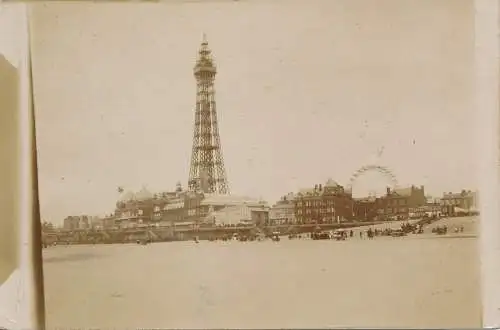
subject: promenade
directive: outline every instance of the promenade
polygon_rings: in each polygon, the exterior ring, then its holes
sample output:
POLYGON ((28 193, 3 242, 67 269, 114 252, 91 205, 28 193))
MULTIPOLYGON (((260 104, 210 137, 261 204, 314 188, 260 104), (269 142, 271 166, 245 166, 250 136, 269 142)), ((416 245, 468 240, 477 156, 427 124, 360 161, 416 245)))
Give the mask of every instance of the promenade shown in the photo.
MULTIPOLYGON (((250 225, 244 226, 227 226, 223 227, 205 226, 201 226, 195 230, 192 226, 161 227, 149 226, 142 226, 118 229, 96 230, 83 229, 69 230, 58 230, 47 233, 43 236, 43 240, 49 245, 55 243, 64 245, 69 244, 98 244, 103 243, 107 244, 134 243, 138 240, 146 239, 150 238, 157 242, 166 241, 191 240, 195 237, 199 237, 202 240, 207 240, 214 237, 219 237, 230 236, 235 233, 239 233, 246 236, 258 233, 270 234, 273 232, 279 232, 284 235, 291 232, 300 233, 308 233, 319 228, 322 230, 330 230, 352 228, 358 227, 365 223, 355 222, 346 222, 339 224, 335 223, 331 224, 283 225, 260 227, 250 225)), ((396 225, 402 222, 394 222, 390 225, 396 225)))

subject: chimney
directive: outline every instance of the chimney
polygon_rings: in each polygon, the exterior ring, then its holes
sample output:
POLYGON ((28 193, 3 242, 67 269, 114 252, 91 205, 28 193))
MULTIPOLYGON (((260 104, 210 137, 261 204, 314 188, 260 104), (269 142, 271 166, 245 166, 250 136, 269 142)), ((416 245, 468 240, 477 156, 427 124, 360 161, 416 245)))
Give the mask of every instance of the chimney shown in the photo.
POLYGON ((322 191, 322 184, 319 184, 319 191, 322 191))
POLYGON ((390 187, 386 187, 386 192, 388 196, 391 192, 391 191, 390 187))
POLYGON ((317 191, 318 190, 318 186, 317 183, 314 187, 314 190, 317 191))

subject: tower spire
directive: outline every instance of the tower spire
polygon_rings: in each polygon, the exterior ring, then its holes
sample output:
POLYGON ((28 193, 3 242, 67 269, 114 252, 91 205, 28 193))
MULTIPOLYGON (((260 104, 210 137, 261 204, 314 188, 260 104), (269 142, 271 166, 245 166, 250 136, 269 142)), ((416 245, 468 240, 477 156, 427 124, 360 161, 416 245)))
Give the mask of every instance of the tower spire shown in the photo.
POLYGON ((206 35, 203 33, 203 40, 199 52, 197 61, 194 68, 194 74, 197 84, 197 92, 195 114, 195 122, 192 152, 188 185, 189 190, 194 191, 201 190, 206 193, 210 193, 229 194, 229 188, 226 175, 218 126, 215 96, 214 82, 216 73, 216 67, 206 40, 206 35))

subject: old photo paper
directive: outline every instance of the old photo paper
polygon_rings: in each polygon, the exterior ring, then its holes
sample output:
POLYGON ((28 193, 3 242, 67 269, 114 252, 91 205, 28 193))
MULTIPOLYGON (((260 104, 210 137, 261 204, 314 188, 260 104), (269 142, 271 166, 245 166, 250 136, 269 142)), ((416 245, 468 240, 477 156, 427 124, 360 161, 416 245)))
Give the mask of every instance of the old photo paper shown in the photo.
POLYGON ((29 90, 30 88, 28 51, 29 47, 27 7, 23 4, 7 5, 1 4, 0 9, 0 187, 0 208, 2 215, 0 222, 0 326, 9 329, 37 329, 37 302, 44 298, 34 289, 41 284, 41 276, 35 277, 36 270, 40 271, 40 263, 41 255, 34 251, 40 252, 40 231, 33 230, 40 221, 31 212, 39 207, 33 203, 36 192, 33 186, 36 180, 32 161, 35 157, 32 141, 33 137, 31 130, 33 123, 29 90))
POLYGON ((372 1, 348 0, 316 1, 234 1, 179 3, 43 3, 31 5, 31 44, 35 102, 47 328, 280 328, 359 327, 465 328, 482 326, 481 278, 479 233, 482 202, 476 103, 476 32, 475 2, 466 0, 372 1))
POLYGON ((499 211, 500 167, 499 158, 500 140, 499 93, 500 89, 499 72, 500 68, 499 35, 500 28, 499 1, 476 1, 476 63, 476 112, 480 114, 478 136, 479 140, 478 149, 480 153, 480 176, 481 198, 480 202, 481 214, 481 234, 480 239, 481 247, 480 251, 481 257, 483 316, 483 326, 495 328, 500 327, 500 284, 498 280, 500 272, 500 215, 499 211))
POLYGON ((19 77, 17 68, 0 52, 0 102, 1 106, 0 117, 0 131, 1 137, 0 141, 1 155, 0 181, 4 187, 0 190, 0 198, 1 208, 5 216, 0 223, 0 283, 5 282, 18 266, 19 260, 18 255, 19 239, 19 191, 19 155, 20 139, 18 111, 19 101, 19 77))

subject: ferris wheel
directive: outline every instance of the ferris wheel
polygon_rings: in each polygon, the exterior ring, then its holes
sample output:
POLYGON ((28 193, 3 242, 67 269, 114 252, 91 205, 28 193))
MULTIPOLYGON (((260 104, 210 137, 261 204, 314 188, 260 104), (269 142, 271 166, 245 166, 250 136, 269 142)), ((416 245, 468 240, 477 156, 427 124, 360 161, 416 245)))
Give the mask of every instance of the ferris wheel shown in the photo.
POLYGON ((351 191, 353 186, 359 178, 365 174, 372 173, 378 173, 384 177, 392 187, 393 189, 398 186, 398 182, 396 177, 393 173, 388 167, 377 165, 367 165, 362 167, 355 171, 351 177, 347 188, 351 191))

